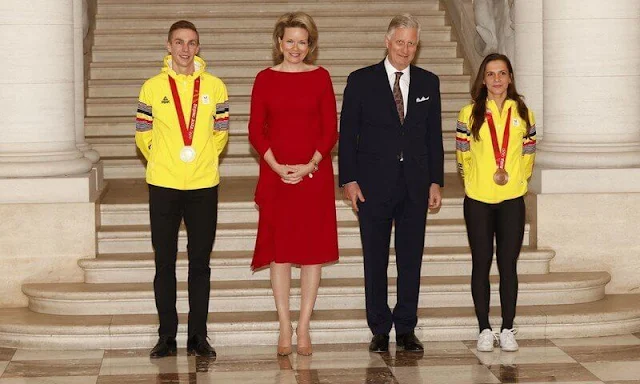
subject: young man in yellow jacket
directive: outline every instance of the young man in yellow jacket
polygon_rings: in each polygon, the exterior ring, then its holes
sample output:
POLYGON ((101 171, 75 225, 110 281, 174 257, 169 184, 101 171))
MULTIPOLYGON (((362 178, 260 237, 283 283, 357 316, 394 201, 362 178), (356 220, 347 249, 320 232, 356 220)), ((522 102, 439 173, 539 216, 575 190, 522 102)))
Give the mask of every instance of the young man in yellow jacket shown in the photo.
POLYGON ((205 71, 206 63, 197 56, 199 49, 199 35, 195 26, 190 22, 182 20, 173 24, 169 30, 167 48, 170 54, 165 57, 161 73, 147 80, 140 91, 136 120, 136 145, 147 160, 146 179, 149 189, 150 221, 156 268, 154 283, 155 299, 159 317, 159 339, 149 356, 156 358, 175 355, 178 318, 176 307, 176 277, 175 273, 178 234, 181 222, 184 218, 188 241, 189 274, 188 281, 189 306, 187 350, 189 354, 214 357, 216 352, 207 341, 207 320, 210 285, 210 257, 216 232, 219 174, 219 157, 228 140, 228 94, 223 82, 205 71))

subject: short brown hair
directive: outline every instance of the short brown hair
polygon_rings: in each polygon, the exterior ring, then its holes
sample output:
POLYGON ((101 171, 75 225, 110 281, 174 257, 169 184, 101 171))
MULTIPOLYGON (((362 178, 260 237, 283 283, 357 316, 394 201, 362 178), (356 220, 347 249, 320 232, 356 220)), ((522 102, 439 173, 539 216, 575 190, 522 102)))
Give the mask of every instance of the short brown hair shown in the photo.
POLYGON ((197 34, 198 43, 199 45, 199 34, 194 24, 193 23, 186 20, 180 20, 171 25, 171 26, 168 33, 168 41, 171 42, 172 35, 175 30, 182 29, 188 29, 193 31, 197 34))
POLYGON ((309 52, 303 61, 308 64, 313 63, 316 57, 316 52, 318 37, 318 32, 316 24, 311 16, 303 12, 292 12, 283 14, 276 22, 273 33, 273 58, 277 65, 284 60, 284 56, 279 47, 279 42, 283 37, 286 28, 300 28, 305 29, 308 33, 308 40, 309 52))

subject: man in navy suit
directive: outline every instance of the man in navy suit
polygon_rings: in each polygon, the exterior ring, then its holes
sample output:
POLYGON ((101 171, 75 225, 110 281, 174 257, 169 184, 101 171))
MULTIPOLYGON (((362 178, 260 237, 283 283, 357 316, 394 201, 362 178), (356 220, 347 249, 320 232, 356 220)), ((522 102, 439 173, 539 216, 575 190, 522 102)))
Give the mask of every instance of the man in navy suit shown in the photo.
POLYGON ((395 324, 397 350, 423 351, 423 347, 415 332, 427 209, 437 210, 441 204, 441 188, 444 184, 442 131, 441 126, 441 103, 438 77, 432 73, 412 65, 419 42, 420 26, 415 18, 408 14, 394 17, 389 25, 385 40, 388 54, 382 62, 356 71, 349 75, 344 94, 340 123, 339 158, 339 178, 345 196, 358 214, 364 258, 365 286, 367 322, 374 335, 368 349, 373 352, 388 352, 389 332, 395 324), (397 303, 392 311, 388 304, 387 272, 392 223, 395 223, 395 242, 397 273, 397 303))

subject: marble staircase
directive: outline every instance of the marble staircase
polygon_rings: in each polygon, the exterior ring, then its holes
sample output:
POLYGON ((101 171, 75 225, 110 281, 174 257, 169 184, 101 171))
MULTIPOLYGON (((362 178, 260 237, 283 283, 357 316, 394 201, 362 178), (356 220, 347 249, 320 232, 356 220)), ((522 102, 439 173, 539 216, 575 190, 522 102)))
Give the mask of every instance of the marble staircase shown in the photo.
MULTIPOLYGON (((469 286, 471 263, 462 212, 463 190, 454 165, 454 128, 458 110, 468 102, 469 77, 446 12, 438 0, 404 0, 391 3, 380 0, 317 1, 313 0, 264 0, 250 4, 239 0, 178 2, 167 0, 98 0, 95 37, 86 104, 86 139, 103 157, 108 185, 98 208, 97 256, 78 261, 84 275, 84 282, 32 283, 22 286, 29 303, 28 307, 0 310, 0 345, 24 348, 66 349, 150 347, 155 342, 157 327, 152 286, 154 269, 144 168, 133 143, 135 101, 142 81, 160 70, 168 26, 179 17, 192 20, 201 29, 202 57, 208 62, 210 71, 223 79, 229 88, 232 114, 229 145, 222 159, 218 231, 212 259, 212 287, 208 328, 213 345, 276 344, 278 327, 267 271, 250 272, 249 266, 256 233, 258 213, 252 201, 258 166, 246 135, 252 79, 259 70, 270 65, 270 34, 275 19, 285 11, 300 9, 309 12, 316 19, 320 32, 319 64, 331 71, 339 112, 347 74, 354 69, 377 62, 384 57, 383 39, 387 24, 398 8, 416 15, 423 24, 421 47, 416 63, 441 76, 446 174, 443 208, 429 215, 422 273, 418 336, 425 340, 472 340, 478 335, 469 286)), ((523 249, 519 261, 520 286, 517 325, 520 338, 596 336, 634 332, 640 330, 640 295, 608 295, 604 289, 611 276, 605 272, 553 272, 554 250, 536 248, 535 217, 527 224, 523 249)), ((362 257, 356 216, 335 191, 339 231, 340 261, 325 268, 312 324, 312 336, 314 343, 365 342, 371 337, 365 321, 362 257)), ((184 343, 187 313, 185 235, 181 230, 177 266, 179 323, 179 343, 184 343)), ((498 279, 494 264, 492 280, 492 324, 499 325, 498 279)), ((392 248, 389 270, 390 304, 395 302, 395 256, 392 248)), ((298 269, 294 269, 292 308, 299 306, 298 269)))
POLYGON ((199 28, 202 45, 200 55, 207 61, 209 70, 224 80, 228 88, 232 115, 229 146, 221 163, 222 175, 257 176, 257 160, 246 139, 250 96, 253 79, 258 71, 271 65, 271 31, 277 17, 288 10, 302 9, 314 16, 320 31, 318 63, 331 72, 337 97, 337 111, 341 106, 341 96, 348 74, 355 69, 381 60, 384 56, 383 38, 388 22, 397 8, 416 15, 422 23, 422 43, 416 63, 442 76, 443 126, 448 136, 447 172, 455 172, 453 152, 453 135, 457 113, 468 100, 469 75, 464 71, 464 59, 458 54, 459 48, 453 36, 446 14, 437 0, 410 0, 387 4, 381 1, 318 2, 306 0, 293 2, 271 1, 257 2, 248 7, 239 2, 191 1, 187 11, 184 5, 165 1, 149 1, 132 4, 119 0, 101 0, 98 7, 92 52, 93 58, 89 68, 88 95, 86 102, 86 140, 102 155, 106 178, 144 178, 144 165, 136 154, 131 123, 140 86, 144 79, 157 73, 161 65, 168 26, 178 17, 190 18, 199 28), (224 16, 216 13, 224 7, 224 16), (154 17, 148 17, 151 8, 154 17))
MULTIPOLYGON (((109 181, 109 187, 100 204, 101 225, 97 237, 99 253, 96 257, 78 261, 85 274, 84 282, 37 283, 25 284, 22 290, 29 299, 29 308, 0 310, 0 344, 25 348, 115 348, 148 347, 155 341, 157 324, 152 287, 154 268, 149 238, 146 184, 141 179, 115 179, 109 181)), ((250 272, 249 267, 255 233, 257 213, 251 201, 255 178, 231 176, 224 179, 220 187, 220 222, 216 244, 212 257, 212 288, 210 304, 209 329, 213 344, 275 344, 278 328, 267 271, 250 272)), ((531 224, 527 224, 526 238, 519 264, 520 288, 517 324, 522 338, 604 335, 637 330, 640 325, 640 309, 637 305, 638 295, 607 295, 604 289, 610 277, 606 272, 554 272, 550 266, 555 253, 551 250, 537 249, 531 237, 531 224)), ((432 340, 472 340, 477 332, 469 288, 470 256, 466 243, 462 215, 462 188, 456 176, 448 174, 443 208, 429 217, 423 265, 418 333, 421 338, 432 340)), ((313 338, 315 343, 364 342, 371 336, 365 322, 361 248, 358 246, 356 218, 343 200, 337 200, 341 258, 338 263, 325 267, 313 322, 313 338)), ((181 315, 180 338, 183 343, 187 310, 185 241, 181 238, 177 265, 178 289, 178 308, 181 315)), ((389 271, 390 303, 395 301, 395 257, 392 249, 389 271)), ((294 269, 291 306, 295 309, 299 304, 298 269, 294 269)), ((492 303, 499 304, 497 273, 494 266, 492 273, 492 303)), ((498 325, 499 307, 494 307, 492 321, 498 325)))

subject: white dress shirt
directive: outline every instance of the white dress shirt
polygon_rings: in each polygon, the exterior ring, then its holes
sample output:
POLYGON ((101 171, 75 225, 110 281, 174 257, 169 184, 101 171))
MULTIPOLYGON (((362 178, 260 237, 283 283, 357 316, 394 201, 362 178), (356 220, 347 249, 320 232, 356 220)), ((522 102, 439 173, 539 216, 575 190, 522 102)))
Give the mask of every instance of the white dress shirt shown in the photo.
POLYGON ((409 90, 410 78, 410 66, 407 66, 404 70, 400 71, 393 67, 389 60, 387 55, 384 61, 384 65, 388 76, 388 78, 392 92, 395 82, 396 77, 395 72, 402 72, 403 74, 400 78, 400 88, 403 99, 404 114, 405 118, 407 114, 407 104, 409 90))

